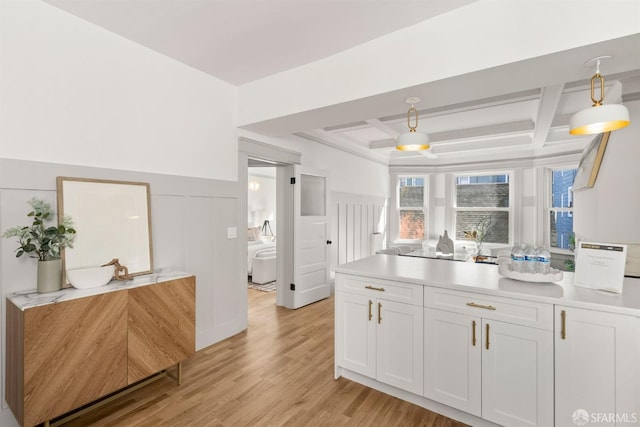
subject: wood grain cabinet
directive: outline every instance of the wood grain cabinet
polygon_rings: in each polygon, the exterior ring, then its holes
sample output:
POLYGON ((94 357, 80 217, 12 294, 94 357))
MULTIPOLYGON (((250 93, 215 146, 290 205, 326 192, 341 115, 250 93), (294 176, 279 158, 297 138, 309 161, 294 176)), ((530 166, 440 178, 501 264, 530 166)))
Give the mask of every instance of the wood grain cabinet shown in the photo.
POLYGON ((20 425, 31 426, 50 420, 178 363, 195 352, 195 276, 188 277, 28 308, 21 310, 8 299, 6 314, 7 344, 6 359, 6 400, 20 425))
POLYGON ((193 354, 195 347, 195 280, 191 277, 128 290, 128 383, 130 384, 176 364, 193 354))

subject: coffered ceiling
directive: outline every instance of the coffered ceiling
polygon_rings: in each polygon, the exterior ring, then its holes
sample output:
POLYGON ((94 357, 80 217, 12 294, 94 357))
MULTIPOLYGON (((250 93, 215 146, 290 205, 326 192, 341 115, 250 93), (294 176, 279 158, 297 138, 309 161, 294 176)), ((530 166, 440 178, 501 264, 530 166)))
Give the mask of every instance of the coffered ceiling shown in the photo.
MULTIPOLYGON (((248 131, 280 136, 290 134, 393 165, 435 165, 510 158, 542 157, 579 152, 591 138, 568 136, 568 120, 573 113, 590 105, 588 83, 594 69, 581 67, 586 59, 605 54, 612 56, 611 64, 603 67, 607 85, 605 103, 640 100, 640 35, 625 38, 500 67, 387 94, 382 94, 325 109, 247 126, 248 131), (394 150, 394 139, 407 128, 405 97, 420 96, 418 130, 429 134, 433 146, 429 152, 405 153, 394 150)), ((365 42, 472 3, 478 0, 385 1, 357 0, 348 1, 226 0, 44 0, 48 3, 140 44, 235 85, 240 85, 344 51, 365 42)))

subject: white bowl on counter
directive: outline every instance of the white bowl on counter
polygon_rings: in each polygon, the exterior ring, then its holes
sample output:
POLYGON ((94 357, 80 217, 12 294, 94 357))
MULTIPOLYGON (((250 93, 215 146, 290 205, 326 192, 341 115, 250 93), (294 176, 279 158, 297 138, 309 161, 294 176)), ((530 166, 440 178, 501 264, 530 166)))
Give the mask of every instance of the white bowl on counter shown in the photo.
POLYGON ((115 265, 107 265, 109 266, 85 268, 71 269, 66 270, 67 279, 71 284, 74 287, 78 289, 86 289, 100 287, 105 285, 110 282, 114 275, 115 269, 115 265))

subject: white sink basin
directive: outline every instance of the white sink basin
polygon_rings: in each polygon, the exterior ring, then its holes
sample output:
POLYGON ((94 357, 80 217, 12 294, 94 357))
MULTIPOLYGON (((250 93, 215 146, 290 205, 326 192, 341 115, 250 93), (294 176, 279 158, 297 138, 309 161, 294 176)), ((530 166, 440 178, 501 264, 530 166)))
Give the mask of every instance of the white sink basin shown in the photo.
POLYGON ((68 280, 75 288, 84 289, 93 288, 103 286, 110 282, 113 277, 115 270, 115 265, 108 265, 110 266, 74 269, 70 269, 66 270, 68 280))

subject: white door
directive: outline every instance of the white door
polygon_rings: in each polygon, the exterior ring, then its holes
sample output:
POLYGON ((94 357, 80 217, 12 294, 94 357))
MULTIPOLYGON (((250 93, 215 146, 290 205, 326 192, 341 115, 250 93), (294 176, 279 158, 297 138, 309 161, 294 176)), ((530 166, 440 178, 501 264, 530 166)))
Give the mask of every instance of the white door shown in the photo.
POLYGON ((556 394, 556 426, 571 426, 578 417, 597 417, 602 414, 616 414, 618 423, 614 417, 597 419, 597 426, 635 425, 638 420, 638 385, 640 381, 638 369, 638 321, 635 317, 568 307, 556 306, 555 362, 556 394))
POLYGON ((484 337, 482 351, 482 417, 498 424, 508 426, 536 426, 543 427, 552 426, 554 421, 553 332, 482 319, 482 328, 484 337))
POLYGON ((325 172, 320 171, 296 165, 295 170, 294 197, 294 282, 290 288, 293 293, 293 308, 299 308, 330 296, 329 271, 330 264, 329 255, 330 236, 328 205, 328 180, 325 172))
POLYGON ((377 324, 377 380, 419 395, 423 395, 423 307, 393 302, 381 299, 374 300, 375 306, 373 316, 377 324))
POLYGON ((481 417, 481 349, 482 343, 481 318, 456 313, 424 308, 425 364, 424 395, 428 398, 481 417))

